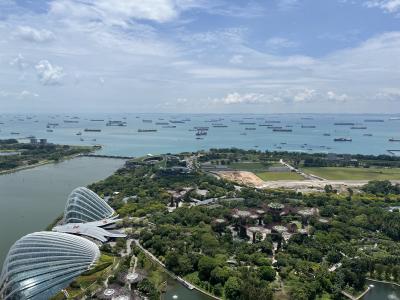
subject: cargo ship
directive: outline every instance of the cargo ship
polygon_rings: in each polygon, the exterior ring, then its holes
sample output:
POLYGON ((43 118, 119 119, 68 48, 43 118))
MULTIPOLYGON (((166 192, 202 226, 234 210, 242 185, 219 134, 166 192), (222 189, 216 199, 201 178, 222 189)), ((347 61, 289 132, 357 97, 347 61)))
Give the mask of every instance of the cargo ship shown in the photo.
POLYGON ((91 129, 85 128, 84 131, 87 132, 101 132, 101 129, 91 129))
POLYGON ((207 135, 207 130, 209 129, 206 130, 202 129, 198 129, 198 130, 195 135, 198 136, 203 136, 207 135))
POLYGON ((400 142, 400 138, 391 138, 390 137, 389 142, 400 142))
POLYGON ((138 132, 143 132, 141 133, 146 132, 157 132, 157 129, 138 129, 138 132))
POLYGON ((106 124, 106 126, 115 126, 126 127, 127 125, 127 123, 126 122, 117 120, 115 121, 110 120, 110 122, 109 120, 106 124))
POLYGON ((350 138, 334 138, 334 141, 337 142, 350 142, 353 140, 350 138))
POLYGON ((292 129, 277 128, 273 129, 273 132, 292 132, 292 129))
POLYGON ((337 122, 333 124, 336 126, 354 126, 355 124, 356 123, 348 122, 337 122))
POLYGON ((194 129, 198 130, 207 131, 209 130, 209 127, 194 127, 194 129))

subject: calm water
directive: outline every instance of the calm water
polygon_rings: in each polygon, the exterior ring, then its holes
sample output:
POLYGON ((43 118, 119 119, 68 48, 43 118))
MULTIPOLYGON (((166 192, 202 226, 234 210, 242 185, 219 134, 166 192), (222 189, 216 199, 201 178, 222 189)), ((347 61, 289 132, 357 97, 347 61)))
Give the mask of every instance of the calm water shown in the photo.
POLYGON ((190 290, 188 289, 178 282, 174 280, 170 280, 172 281, 168 281, 168 288, 166 293, 162 296, 162 300, 213 300, 213 298, 211 298, 195 290, 190 290), (175 299, 174 296, 178 296, 175 299))
POLYGON ((400 287, 390 284, 375 282, 371 281, 367 281, 368 283, 374 285, 374 289, 373 287, 362 299, 363 300, 400 300, 400 287))
POLYGON ((31 232, 43 230, 58 216, 62 214, 68 194, 75 188, 79 186, 84 186, 104 178, 110 175, 123 164, 123 160, 88 158, 79 158, 55 164, 47 165, 6 175, 0 175, 0 235, 1 239, 0 246, 0 267, 10 247, 17 239, 26 234, 31 232))
POLYGON ((161 153, 191 151, 216 147, 235 147, 247 149, 304 151, 311 152, 359 153, 366 154, 384 154, 389 149, 400 149, 400 142, 389 142, 389 138, 400 138, 400 120, 389 120, 393 115, 364 115, 306 114, 244 115, 192 115, 146 114, 103 115, 39 115, 35 116, 21 115, 0 115, 0 138, 20 138, 33 135, 39 138, 46 138, 51 142, 57 143, 82 145, 99 144, 103 145, 103 154, 139 156, 149 153, 156 154, 161 153), (268 121, 279 122, 272 125, 284 127, 289 126, 294 132, 274 132, 267 127, 257 126, 268 121), (190 130, 197 126, 205 126, 210 127, 208 135, 202 140, 195 139, 195 132, 190 130), (120 120, 128 122, 126 127, 116 127, 106 126, 107 120, 120 120), (335 122, 350 122, 359 127, 367 127, 367 129, 351 129, 351 125, 343 126, 334 126, 335 122), (156 121, 163 123, 171 121, 181 121, 181 123, 172 123, 177 128, 163 128, 163 125, 155 125, 156 121), (46 132, 47 122, 60 124, 51 132, 46 132), (353 142, 333 142, 336 137, 352 138, 353 142), (138 133, 138 128, 147 129, 155 128, 157 132, 138 133), (84 132, 84 128, 101 129, 101 132, 84 132), (212 124, 227 125, 223 128, 214 128, 212 124), (369 119, 378 119, 384 122, 365 122, 369 119), (240 125, 239 122, 254 123, 254 125, 240 125), (65 123, 64 120, 73 120, 79 123, 65 123), (245 130, 246 127, 253 127, 257 130, 245 130), (146 123, 142 120, 152 120, 152 123, 146 123), (11 132, 18 132, 20 135, 12 135, 11 132), (93 119, 99 119, 105 121, 89 121, 93 119), (77 132, 82 132, 82 136, 76 136, 77 132), (323 136, 327 132, 331 136, 323 136), (306 127, 315 126, 315 128, 303 128, 306 127), (365 137, 364 134, 373 134, 365 137))

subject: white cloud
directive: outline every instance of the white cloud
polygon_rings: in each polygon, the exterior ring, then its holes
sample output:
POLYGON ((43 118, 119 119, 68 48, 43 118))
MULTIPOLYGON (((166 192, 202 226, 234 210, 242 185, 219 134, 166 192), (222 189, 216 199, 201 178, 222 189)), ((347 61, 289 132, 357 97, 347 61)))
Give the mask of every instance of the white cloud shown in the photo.
POLYGON ((276 0, 278 4, 278 8, 283 9, 281 10, 286 10, 290 9, 294 7, 298 4, 299 0, 276 0))
POLYGON ((106 24, 128 27, 132 19, 139 20, 148 20, 162 23, 175 20, 179 15, 183 11, 195 8, 201 6, 201 1, 187 0, 132 0, 128 1, 124 0, 89 0, 85 1, 73 0, 61 0, 50 3, 50 12, 57 15, 88 19, 95 18, 106 24))
POLYGON ((10 61, 10 65, 12 66, 16 66, 21 71, 25 69, 29 66, 28 62, 27 62, 24 57, 20 52, 15 58, 10 61))
POLYGON ((400 11, 400 0, 370 0, 372 1, 368 1, 364 4, 368 7, 373 8, 379 8, 388 13, 396 13, 400 11))
POLYGON ((39 94, 30 91, 24 90, 20 92, 11 92, 3 90, 0 90, 0 97, 8 98, 12 97, 13 98, 19 99, 34 98, 39 97, 39 94))
POLYGON ((298 46, 298 43, 290 40, 286 38, 278 37, 274 37, 269 39, 268 39, 265 44, 267 48, 268 49, 275 50, 285 48, 294 48, 298 46))
POLYGON ((346 94, 336 94, 336 93, 332 91, 328 91, 326 94, 327 99, 331 101, 340 102, 345 102, 349 100, 349 96, 346 94))
POLYGON ((47 42, 51 41, 55 39, 55 35, 51 31, 44 29, 36 29, 29 26, 19 26, 16 31, 15 35, 20 38, 27 41, 40 43, 47 42))
POLYGON ((317 92, 313 89, 306 88, 302 90, 297 92, 293 97, 293 101, 296 102, 309 102, 315 99, 316 93, 317 92))
POLYGON ((264 96, 263 94, 255 93, 248 93, 242 94, 235 92, 226 95, 225 97, 221 98, 214 99, 215 104, 216 103, 221 103, 229 105, 234 104, 258 104, 262 103, 262 99, 264 96))
MULTIPOLYGON (((240 105, 221 105, 227 102, 246 105, 256 103, 263 105, 271 103, 271 111, 322 111, 345 107, 347 111, 357 111, 363 105, 363 111, 379 109, 390 111, 389 105, 395 106, 396 102, 382 101, 386 107, 377 104, 377 99, 398 99, 396 91, 380 90, 384 87, 397 87, 400 76, 400 31, 380 34, 356 45, 361 36, 346 44, 347 48, 336 50, 344 43, 336 43, 331 52, 324 54, 330 43, 319 49, 306 49, 315 41, 309 41, 297 49, 299 55, 285 55, 286 51, 271 52, 272 47, 278 50, 292 49, 297 46, 297 36, 283 31, 271 34, 265 48, 265 36, 261 37, 258 25, 262 23, 232 18, 230 12, 212 12, 201 6, 208 2, 212 6, 237 5, 227 0, 182 1, 174 0, 132 0, 128 1, 84 0, 53 0, 48 3, 50 11, 38 13, 21 7, 20 14, 5 15, 0 21, 0 82, 2 87, 12 90, 18 82, 27 90, 36 90, 39 80, 44 85, 64 84, 59 88, 38 90, 44 101, 57 97, 61 99, 55 106, 43 108, 57 110, 68 105, 70 97, 77 103, 82 99, 88 99, 85 109, 89 110, 92 104, 98 111, 109 108, 109 98, 117 98, 120 105, 115 105, 111 108, 118 111, 122 107, 134 110, 142 105, 148 110, 157 109, 157 104, 169 99, 171 110, 186 107, 188 111, 196 111, 197 99, 209 104, 214 98, 233 92, 218 100, 221 110, 242 111, 240 105), (54 32, 55 38, 50 42, 26 43, 26 39, 16 38, 15 29, 30 24, 27 40, 44 41, 45 31, 54 32), (204 13, 226 15, 227 21, 204 23, 215 16, 209 16, 203 19, 204 13), (201 14, 183 12, 191 9, 202 9, 201 14), (182 96, 187 97, 191 101, 177 100, 182 96), (23 72, 24 81, 17 82, 23 72), (259 99, 255 95, 265 95, 259 99)), ((275 4, 281 0, 272 0, 267 9, 277 9, 275 4)), ((284 1, 288 7, 297 1, 284 1)), ((258 110, 249 105, 247 111, 258 110)))
POLYGON ((38 97, 40 96, 36 93, 25 90, 22 91, 22 93, 21 91, 17 97, 20 98, 25 98, 38 97))
POLYGON ((400 101, 400 89, 396 88, 387 88, 389 89, 384 89, 378 92, 375 97, 377 100, 392 101, 400 101))
POLYGON ((204 43, 211 44, 215 46, 215 44, 222 44, 225 46, 229 44, 230 45, 243 42, 247 29, 240 27, 232 27, 230 28, 220 29, 212 31, 193 33, 193 32, 182 35, 181 38, 183 41, 188 42, 192 44, 197 43, 204 43))
POLYGON ((61 82, 65 74, 62 67, 56 66, 57 65, 52 65, 49 61, 45 60, 42 60, 36 64, 35 67, 37 74, 38 77, 40 81, 43 85, 56 85, 61 84, 61 82))
POLYGON ((216 67, 195 67, 197 68, 188 69, 187 72, 193 75, 198 78, 205 78, 203 79, 212 78, 228 79, 241 78, 252 78, 262 76, 263 72, 257 70, 249 69, 230 68, 216 67))
POLYGON ((241 64, 243 61, 243 55, 234 55, 230 58, 229 62, 233 64, 241 64))

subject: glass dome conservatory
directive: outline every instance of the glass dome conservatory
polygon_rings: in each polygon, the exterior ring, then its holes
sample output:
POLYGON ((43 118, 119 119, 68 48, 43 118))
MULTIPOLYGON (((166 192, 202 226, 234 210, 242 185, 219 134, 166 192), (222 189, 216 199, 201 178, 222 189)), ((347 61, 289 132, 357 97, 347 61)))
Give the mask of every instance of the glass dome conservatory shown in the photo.
POLYGON ((84 238, 69 234, 54 232, 36 232, 25 236, 18 240, 10 249, 4 263, 0 278, 0 298, 6 300, 19 300, 23 299, 36 300, 48 299, 66 287, 78 276, 89 269, 96 261, 100 257, 100 252, 96 244, 84 238))
POLYGON ((83 223, 103 220, 104 219, 110 218, 114 215, 115 211, 101 198, 95 193, 89 189, 84 187, 79 187, 72 191, 68 198, 64 213, 64 224, 71 223, 83 223))

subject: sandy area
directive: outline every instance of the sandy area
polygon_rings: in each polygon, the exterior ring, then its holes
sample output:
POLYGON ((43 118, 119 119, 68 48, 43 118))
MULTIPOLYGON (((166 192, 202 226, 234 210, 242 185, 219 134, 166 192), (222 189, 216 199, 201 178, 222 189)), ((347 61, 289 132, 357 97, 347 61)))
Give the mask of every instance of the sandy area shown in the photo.
POLYGON ((255 173, 245 171, 220 171, 215 173, 219 176, 224 179, 242 184, 249 185, 262 188, 261 187, 266 183, 254 174, 255 173))

